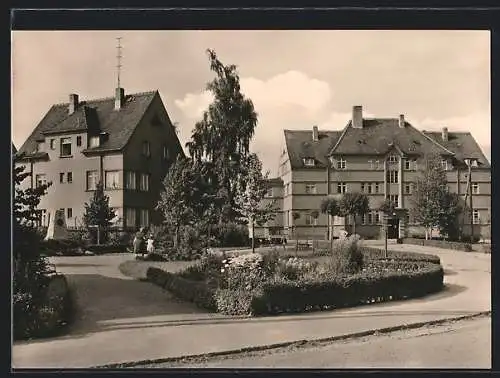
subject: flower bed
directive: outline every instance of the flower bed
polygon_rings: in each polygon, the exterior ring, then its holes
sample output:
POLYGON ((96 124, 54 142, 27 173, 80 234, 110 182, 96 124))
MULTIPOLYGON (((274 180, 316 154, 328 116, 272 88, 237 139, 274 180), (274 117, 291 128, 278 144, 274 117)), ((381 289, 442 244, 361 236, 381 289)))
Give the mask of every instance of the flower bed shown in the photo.
POLYGON ((307 311, 358 305, 362 304, 416 297, 438 291, 443 287, 443 272, 438 256, 410 253, 390 252, 386 259, 382 250, 360 247, 357 236, 344 240, 335 242, 332 253, 317 260, 293 257, 283 258, 278 251, 271 251, 264 254, 254 253, 228 257, 220 254, 209 254, 203 257, 200 262, 176 274, 167 273, 153 267, 148 270, 148 279, 156 284, 169 290, 180 298, 193 302, 204 308, 232 315, 257 315, 307 311))
POLYGON ((414 245, 427 246, 439 248, 456 250, 468 252, 472 252, 472 245, 469 243, 458 242, 454 242, 442 240, 429 240, 414 238, 404 238, 402 240, 403 244, 410 244, 414 245))

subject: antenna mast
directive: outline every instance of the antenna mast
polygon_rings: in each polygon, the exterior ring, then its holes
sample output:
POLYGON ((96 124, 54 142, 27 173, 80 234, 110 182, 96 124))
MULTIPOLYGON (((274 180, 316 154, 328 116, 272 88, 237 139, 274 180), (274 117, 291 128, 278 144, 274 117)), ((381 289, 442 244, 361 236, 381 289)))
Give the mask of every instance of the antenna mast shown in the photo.
POLYGON ((116 38, 117 42, 117 67, 117 88, 121 88, 120 85, 120 76, 122 64, 121 65, 122 51, 121 41, 122 37, 118 37, 116 38))

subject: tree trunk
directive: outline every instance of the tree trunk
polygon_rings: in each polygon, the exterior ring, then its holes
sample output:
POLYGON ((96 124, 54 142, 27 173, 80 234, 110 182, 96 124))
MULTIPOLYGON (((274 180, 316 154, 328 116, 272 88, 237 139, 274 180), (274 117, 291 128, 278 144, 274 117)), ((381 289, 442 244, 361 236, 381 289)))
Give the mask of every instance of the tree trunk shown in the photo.
POLYGON ((174 241, 174 248, 177 249, 179 244, 180 231, 180 227, 178 224, 175 228, 174 241))
POLYGON ((353 215, 353 234, 356 234, 356 217, 357 216, 353 215))
POLYGON ((255 253, 255 233, 254 222, 252 219, 251 223, 252 231, 252 253, 255 253))

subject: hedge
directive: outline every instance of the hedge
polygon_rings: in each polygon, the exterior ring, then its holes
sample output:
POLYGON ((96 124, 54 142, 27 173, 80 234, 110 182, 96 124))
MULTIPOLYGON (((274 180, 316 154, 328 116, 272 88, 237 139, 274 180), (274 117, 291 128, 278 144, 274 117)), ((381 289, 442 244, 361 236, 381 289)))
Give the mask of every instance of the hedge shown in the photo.
POLYGON ((348 307, 369 303, 418 297, 442 290, 444 273, 442 267, 433 263, 422 262, 426 265, 421 270, 414 272, 392 272, 380 275, 359 274, 345 277, 334 277, 324 282, 308 282, 284 281, 264 284, 261 294, 253 298, 250 310, 253 315, 264 315, 291 312, 302 312, 314 310, 348 307))
POLYGON ((113 245, 111 244, 91 244, 84 247, 84 250, 89 251, 95 254, 116 253, 123 253, 127 251, 128 245, 124 244, 113 245))
POLYGON ((403 241, 404 244, 408 244, 433 247, 447 249, 458 250, 468 252, 472 252, 472 246, 470 243, 456 242, 441 240, 430 239, 428 240, 416 238, 404 238, 403 241))
POLYGON ((216 305, 214 297, 215 290, 216 288, 208 285, 204 282, 193 281, 183 278, 176 274, 169 273, 158 268, 150 267, 147 271, 147 280, 171 292, 179 298, 188 301, 195 303, 198 307, 214 311, 216 310, 216 305))
MULTIPOLYGON (((429 262, 437 264, 441 263, 439 256, 428 254, 423 253, 409 252, 395 251, 387 250, 387 258, 391 259, 395 259, 409 261, 422 261, 429 262)), ((363 253, 365 258, 370 259, 385 259, 385 251, 382 249, 367 247, 361 247, 363 253)))

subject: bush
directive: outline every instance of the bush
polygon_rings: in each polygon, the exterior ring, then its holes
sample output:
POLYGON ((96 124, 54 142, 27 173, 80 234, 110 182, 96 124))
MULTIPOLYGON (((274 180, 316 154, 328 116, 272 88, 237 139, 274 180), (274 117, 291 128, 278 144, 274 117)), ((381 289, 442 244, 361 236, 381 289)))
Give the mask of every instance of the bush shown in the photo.
POLYGON ((128 245, 122 245, 102 244, 91 244, 85 247, 85 251, 89 251, 95 254, 118 253, 123 253, 127 251, 128 245))
POLYGON ((40 242, 40 252, 42 255, 51 256, 59 255, 68 256, 79 255, 83 253, 82 249, 82 245, 80 242, 70 239, 62 240, 50 239, 48 240, 44 240, 40 242))
POLYGON ((441 240, 433 240, 435 239, 430 240, 420 239, 408 238, 404 238, 402 243, 416 245, 436 247, 437 248, 450 249, 463 251, 470 252, 472 251, 472 246, 470 243, 456 242, 447 241, 441 240))
POLYGON ((328 266, 332 272, 339 273, 354 273, 362 269, 363 263, 363 254, 361 251, 359 244, 359 236, 353 235, 348 238, 337 240, 333 243, 333 246, 328 264, 328 266))
MULTIPOLYGON (((437 256, 423 253, 409 252, 395 251, 387 250, 387 258, 391 259, 411 261, 424 261, 431 262, 436 264, 440 264, 440 258, 437 256)), ((361 247, 361 250, 364 256, 365 260, 385 259, 385 251, 381 249, 375 248, 365 247, 361 247)))
POLYGON ((351 306, 382 301, 419 297, 442 289, 444 272, 441 266, 435 264, 422 262, 420 270, 408 272, 397 272, 391 271, 383 274, 365 273, 353 275, 332 277, 328 280, 322 281, 293 281, 281 279, 276 279, 264 284, 260 294, 255 296, 251 302, 251 313, 255 315, 272 314, 283 312, 298 312, 351 306))
POLYGON ((220 247, 242 247, 250 245, 248 226, 239 224, 232 222, 228 223, 219 224, 211 226, 211 234, 216 242, 215 246, 220 247))

